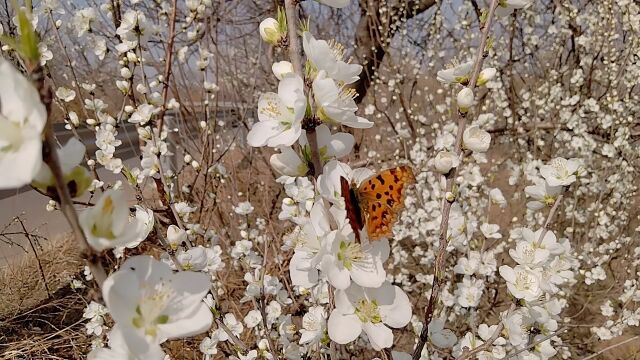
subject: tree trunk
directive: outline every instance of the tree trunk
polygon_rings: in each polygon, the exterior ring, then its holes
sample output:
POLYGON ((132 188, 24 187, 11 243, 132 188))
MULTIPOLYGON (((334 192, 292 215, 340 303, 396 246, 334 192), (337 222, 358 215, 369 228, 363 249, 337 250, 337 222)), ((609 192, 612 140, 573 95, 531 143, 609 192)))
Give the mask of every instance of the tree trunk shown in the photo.
POLYGON ((390 7, 389 12, 384 15, 391 19, 396 18, 403 19, 400 21, 405 21, 430 9, 436 2, 436 0, 414 0, 410 1, 402 0, 398 0, 397 4, 390 6, 389 1, 384 2, 377 0, 360 0, 361 16, 360 20, 356 27, 355 42, 356 46, 355 55, 361 65, 363 65, 363 70, 358 81, 353 84, 353 88, 357 91, 358 95, 355 100, 358 104, 362 102, 371 84, 374 75, 380 66, 387 51, 388 42, 392 39, 400 25, 393 29, 390 22, 382 23, 380 20, 380 9, 381 5, 390 7))

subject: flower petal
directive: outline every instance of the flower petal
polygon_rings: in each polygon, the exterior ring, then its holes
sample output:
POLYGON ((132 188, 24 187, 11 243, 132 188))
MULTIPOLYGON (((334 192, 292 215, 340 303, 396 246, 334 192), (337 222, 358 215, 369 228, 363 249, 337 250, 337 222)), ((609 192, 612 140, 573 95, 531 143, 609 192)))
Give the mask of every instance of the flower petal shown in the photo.
POLYGON ((364 323, 363 326, 365 332, 374 350, 378 351, 384 348, 390 348, 393 344, 393 332, 382 323, 364 323))
POLYGON ((331 314, 328 320, 328 332, 330 339, 339 344, 346 344, 358 338, 362 331, 362 323, 355 314, 347 315, 341 314, 336 308, 331 314))

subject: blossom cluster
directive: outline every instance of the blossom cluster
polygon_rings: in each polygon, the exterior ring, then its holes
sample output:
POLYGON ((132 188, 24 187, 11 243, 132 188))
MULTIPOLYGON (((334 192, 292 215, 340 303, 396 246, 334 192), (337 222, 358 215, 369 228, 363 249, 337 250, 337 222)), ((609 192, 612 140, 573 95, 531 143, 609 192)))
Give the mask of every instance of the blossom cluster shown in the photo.
MULTIPOLYGON (((319 347, 328 350, 330 341, 346 345, 364 334, 373 349, 378 350, 393 346, 393 334, 391 328, 403 328, 411 319, 411 305, 404 291, 387 281, 384 265, 389 255, 389 240, 385 238, 370 242, 365 230, 356 235, 348 221, 340 179, 345 177, 351 186, 357 186, 375 173, 365 168, 354 169, 339 160, 351 152, 355 142, 352 134, 344 132, 332 132, 333 127, 370 128, 374 123, 355 114, 357 108, 354 99, 357 95, 349 85, 358 80, 363 67, 344 60, 345 50, 339 43, 316 39, 308 30, 302 33, 302 43, 306 60, 303 73, 296 73, 293 65, 287 61, 276 62, 273 66, 274 75, 279 79, 278 92, 262 94, 258 104, 258 121, 246 136, 250 146, 268 146, 279 150, 269 159, 273 168, 280 176, 277 181, 283 185, 287 196, 283 201, 279 219, 290 221, 295 225, 285 240, 284 250, 294 249, 289 266, 291 281, 301 293, 308 293, 311 306, 304 316, 300 339, 301 353, 306 353, 319 347)), ((274 45, 280 44, 287 35, 282 21, 296 21, 281 18, 263 20, 260 29, 264 40, 274 45)), ((290 42, 299 39, 286 39, 290 42)))

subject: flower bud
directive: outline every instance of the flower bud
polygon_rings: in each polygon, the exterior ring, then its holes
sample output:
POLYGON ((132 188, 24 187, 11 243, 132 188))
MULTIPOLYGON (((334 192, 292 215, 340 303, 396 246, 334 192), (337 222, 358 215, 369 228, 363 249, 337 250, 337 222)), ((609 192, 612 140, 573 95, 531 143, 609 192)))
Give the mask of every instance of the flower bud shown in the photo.
POLYGON ((119 90, 123 93, 128 93, 130 85, 129 81, 125 80, 116 80, 116 85, 119 90))
POLYGON ((458 156, 455 153, 447 151, 440 151, 436 156, 434 160, 434 167, 436 171, 442 174, 447 174, 453 168, 458 166, 460 161, 458 156))
POLYGON ((148 91, 147 87, 142 84, 138 84, 136 87, 136 91, 141 94, 146 94, 148 91))
POLYGON ((74 112, 72 111, 68 113, 69 119, 69 120, 74 127, 78 127, 80 122, 79 121, 78 115, 74 112))
POLYGON ((137 130, 138 135, 140 139, 146 140, 150 140, 152 137, 152 133, 149 127, 138 127, 137 130))
POLYGON ((478 78, 477 82, 477 86, 482 86, 486 84, 486 83, 494 78, 497 72, 495 68, 486 68, 481 71, 478 78))
POLYGON ((138 60, 138 59, 137 55, 133 52, 129 51, 126 55, 127 56, 127 60, 132 63, 136 63, 138 60))
POLYGON ((53 200, 49 200, 49 201, 46 206, 46 211, 51 212, 55 211, 57 208, 57 203, 53 200))
POLYGON ((261 36, 264 41, 272 45, 277 45, 281 41, 285 34, 280 32, 280 25, 276 19, 271 18, 267 18, 260 23, 259 27, 259 31, 261 36))
POLYGON ((209 64, 209 60, 207 57, 206 59, 202 59, 197 61, 196 64, 198 67, 200 71, 205 71, 209 64))
POLYGON ((170 225, 167 231, 167 240, 171 249, 175 251, 180 245, 187 240, 187 232, 174 225, 170 225))
POLYGON ((187 154, 184 157, 184 162, 187 163, 191 163, 191 162, 193 159, 191 155, 187 154))
POLYGON ((445 195, 446 200, 451 203, 452 202, 454 202, 456 198, 456 195, 452 192, 447 192, 445 195))
POLYGON ((468 112, 471 106, 473 106, 473 105, 475 101, 473 91, 469 88, 464 88, 458 93, 457 98, 457 102, 459 111, 464 114, 468 112))
POLYGON ((205 81, 203 85, 206 91, 211 93, 212 92, 216 92, 220 89, 219 88, 216 83, 212 83, 205 81))
POLYGON ((477 126, 471 126, 464 130, 463 137, 463 143, 465 148, 471 150, 475 152, 485 152, 488 150, 491 140, 491 135, 487 132, 481 129, 477 126))
POLYGON ((281 62, 277 62, 272 65, 272 70, 274 74, 278 80, 282 80, 284 76, 290 73, 294 72, 293 66, 290 62, 286 61, 279 61, 281 62))
POLYGON ((132 73, 130 69, 126 67, 122 67, 120 72, 121 76, 126 79, 128 79, 132 77, 132 73))

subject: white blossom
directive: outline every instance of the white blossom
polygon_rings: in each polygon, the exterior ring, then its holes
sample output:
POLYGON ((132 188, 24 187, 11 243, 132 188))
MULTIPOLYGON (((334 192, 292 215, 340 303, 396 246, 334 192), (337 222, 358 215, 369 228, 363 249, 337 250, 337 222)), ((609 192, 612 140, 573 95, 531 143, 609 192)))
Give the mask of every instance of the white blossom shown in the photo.
POLYGON ((42 150, 41 133, 47 120, 46 111, 36 90, 30 82, 22 75, 7 61, 0 57, 0 76, 3 80, 0 84, 0 169, 3 174, 0 178, 0 189, 17 188, 30 183, 41 167, 42 161, 41 148, 42 150))

